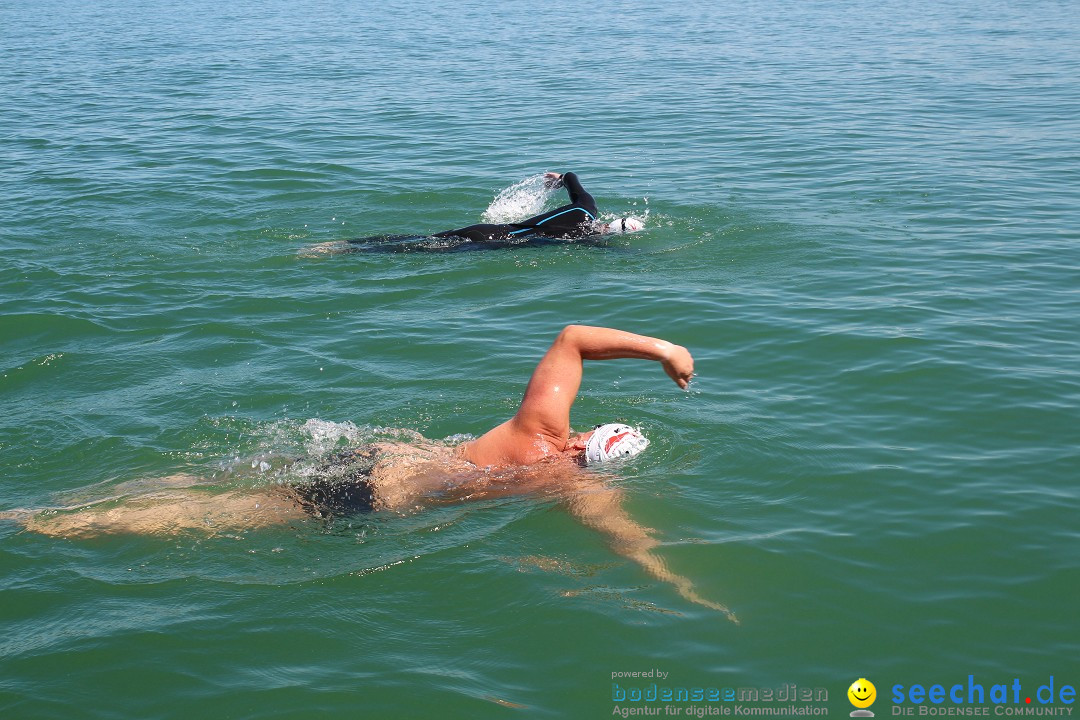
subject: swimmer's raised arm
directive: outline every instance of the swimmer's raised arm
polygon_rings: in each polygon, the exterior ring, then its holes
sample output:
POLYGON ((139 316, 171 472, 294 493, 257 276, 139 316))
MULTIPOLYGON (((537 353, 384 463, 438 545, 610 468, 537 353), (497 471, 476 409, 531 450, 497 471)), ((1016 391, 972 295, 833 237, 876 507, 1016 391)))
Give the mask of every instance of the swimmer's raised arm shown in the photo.
POLYGON ((466 446, 465 456, 478 465, 511 464, 527 464, 538 461, 547 455, 566 450, 570 431, 570 410, 576 398, 582 377, 584 360, 607 360, 625 358, 645 359, 660 362, 668 375, 682 388, 686 389, 693 374, 693 360, 687 348, 660 339, 609 328, 569 325, 561 332, 536 367, 526 389, 521 405, 513 418, 466 446))
POLYGON ((686 388, 693 373, 693 360, 686 348, 660 339, 610 328, 570 325, 561 332, 537 366, 526 389, 520 408, 512 421, 522 430, 531 434, 538 433, 564 445, 570 430, 570 410, 578 392, 583 372, 583 360, 606 360, 628 358, 660 361, 669 376, 682 388, 686 388))
POLYGON ((545 176, 552 187, 557 187, 561 186, 566 187, 571 204, 595 204, 595 202, 590 194, 584 189, 575 173, 569 172, 561 174, 553 172, 546 172, 545 176))

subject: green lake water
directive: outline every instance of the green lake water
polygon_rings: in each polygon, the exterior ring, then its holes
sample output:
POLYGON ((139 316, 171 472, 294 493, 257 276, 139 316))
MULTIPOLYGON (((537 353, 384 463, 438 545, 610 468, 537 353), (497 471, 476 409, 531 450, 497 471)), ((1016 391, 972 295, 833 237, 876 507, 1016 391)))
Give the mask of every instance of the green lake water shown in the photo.
POLYGON ((687 601, 616 552, 552 501, 529 496, 208 536, 54 539, 0 520, 0 713, 5 718, 610 718, 616 708, 776 708, 785 702, 618 702, 626 688, 824 688, 828 717, 848 717, 847 686, 860 677, 877 684, 876 716, 891 716, 895 687, 1020 684, 1019 708, 1074 709, 1060 698, 1043 706, 1036 688, 1080 685, 1080 27, 1074 2, 865 2, 501 3, 182 3, 0 2, 0 510, 76 505, 152 478, 187 472, 230 488, 266 485, 273 457, 324 453, 405 428, 439 440, 479 434, 513 414, 535 362, 566 323, 605 325, 668 339, 693 351, 698 377, 683 393, 653 363, 589 363, 572 419, 577 429, 616 418, 642 426, 652 446, 618 473, 629 513, 662 541, 657 552, 707 598, 733 608, 741 623, 687 601), (310 257, 312 244, 390 233, 427 234, 480 221, 500 190, 546 170, 577 172, 606 217, 644 216, 647 229, 603 243, 455 253, 364 253, 310 257), (659 670, 666 678, 613 678, 613 673, 659 670))

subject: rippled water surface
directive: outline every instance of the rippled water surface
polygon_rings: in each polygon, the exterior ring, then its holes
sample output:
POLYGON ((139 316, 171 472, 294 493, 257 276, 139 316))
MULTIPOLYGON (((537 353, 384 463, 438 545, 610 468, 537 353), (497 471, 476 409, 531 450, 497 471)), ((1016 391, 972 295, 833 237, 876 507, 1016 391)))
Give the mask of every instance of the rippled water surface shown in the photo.
POLYGON ((613 672, 661 669, 682 687, 827 687, 829 715, 847 716, 847 685, 863 676, 878 684, 877 715, 888 714, 891 686, 964 682, 1080 685, 1077 597, 1080 592, 1080 345, 1080 35, 1074 2, 637 3, 180 3, 0 2, 0 511, 117 497, 181 472, 229 489, 266 486, 281 458, 324 453, 411 428, 434 440, 479 434, 512 414, 535 362, 565 323, 608 325, 666 338, 692 349, 699 378, 683 394, 653 364, 631 361, 589 364, 572 422, 581 429, 614 418, 642 425, 653 444, 619 474, 628 512, 662 541, 657 551, 704 596, 735 610, 738 626, 653 579, 549 499, 524 497, 205 536, 54 539, 0 520, 0 709, 6 717, 611 717, 613 672), (481 252, 312 254, 312 245, 374 235, 435 233, 544 201, 537 189, 494 203, 499 193, 546 170, 576 170, 606 216, 646 217, 646 231, 594 246, 566 244, 481 252))

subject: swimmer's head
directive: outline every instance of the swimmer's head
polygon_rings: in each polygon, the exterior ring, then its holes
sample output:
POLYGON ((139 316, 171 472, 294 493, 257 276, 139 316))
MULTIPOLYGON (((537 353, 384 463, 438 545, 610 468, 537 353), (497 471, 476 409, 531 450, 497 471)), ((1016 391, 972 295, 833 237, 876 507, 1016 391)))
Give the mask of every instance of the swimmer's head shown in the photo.
POLYGON ((585 459, 587 464, 601 463, 618 458, 626 458, 636 455, 648 446, 649 442, 640 431, 627 425, 619 423, 610 423, 597 427, 587 439, 585 446, 585 459))
POLYGON ((605 233, 627 233, 641 231, 644 227, 644 222, 638 218, 632 217, 626 217, 617 219, 607 224, 604 230, 605 233))

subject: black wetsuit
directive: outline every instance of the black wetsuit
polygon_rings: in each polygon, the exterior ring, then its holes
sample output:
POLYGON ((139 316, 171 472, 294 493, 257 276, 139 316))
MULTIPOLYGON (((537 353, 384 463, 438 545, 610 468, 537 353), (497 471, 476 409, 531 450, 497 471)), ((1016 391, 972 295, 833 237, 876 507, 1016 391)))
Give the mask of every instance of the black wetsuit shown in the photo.
POLYGON ((436 234, 438 238, 461 237, 475 242, 516 240, 538 235, 550 238, 578 238, 596 233, 595 226, 597 211, 594 199, 582 186, 575 173, 569 172, 562 175, 561 183, 568 191, 570 203, 551 211, 519 222, 506 224, 479 224, 436 234))

